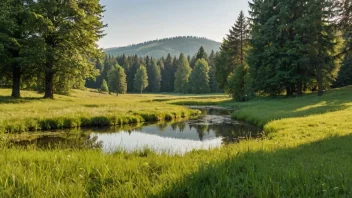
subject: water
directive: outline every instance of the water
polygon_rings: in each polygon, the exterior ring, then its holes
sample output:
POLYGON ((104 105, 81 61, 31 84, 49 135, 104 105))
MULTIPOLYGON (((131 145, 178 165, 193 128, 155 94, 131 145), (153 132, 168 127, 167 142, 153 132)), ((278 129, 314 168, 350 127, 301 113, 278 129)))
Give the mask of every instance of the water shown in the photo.
POLYGON ((244 139, 254 138, 260 136, 260 129, 244 122, 235 121, 230 118, 230 111, 218 109, 203 109, 201 118, 193 120, 188 120, 173 122, 167 122, 151 124, 145 124, 138 126, 126 126, 119 128, 82 129, 79 133, 51 133, 29 138, 25 140, 12 140, 13 144, 24 146, 32 146, 44 149, 56 148, 60 145, 60 148, 76 148, 80 149, 89 148, 100 148, 104 152, 111 152, 123 150, 130 152, 147 148, 159 153, 165 152, 171 154, 183 154, 193 150, 217 148, 223 145, 239 142, 244 139))

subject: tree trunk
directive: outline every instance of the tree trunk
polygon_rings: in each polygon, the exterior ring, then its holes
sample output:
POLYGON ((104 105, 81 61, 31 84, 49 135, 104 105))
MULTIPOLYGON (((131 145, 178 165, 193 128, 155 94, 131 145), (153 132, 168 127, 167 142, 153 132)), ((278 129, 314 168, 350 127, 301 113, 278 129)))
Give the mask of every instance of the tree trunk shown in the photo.
POLYGON ((318 72, 318 80, 317 78, 318 82, 318 96, 322 96, 324 94, 323 87, 323 79, 322 72, 320 67, 319 65, 318 72))
POLYGON ((11 96, 15 98, 19 98, 21 97, 20 94, 20 83, 21 69, 18 63, 17 63, 13 66, 12 71, 12 81, 13 79, 12 88, 12 92, 11 96))
POLYGON ((288 96, 292 96, 292 91, 291 86, 286 86, 286 94, 287 98, 288 96))
POLYGON ((323 94, 323 83, 322 72, 321 65, 319 65, 317 70, 317 74, 318 90, 318 96, 322 96, 323 94))
POLYGON ((52 69, 52 63, 48 63, 46 64, 45 75, 45 93, 44 98, 52 99, 54 98, 53 91, 53 83, 54 73, 52 69))
POLYGON ((303 85, 302 80, 299 80, 297 84, 297 96, 300 96, 298 97, 302 96, 303 90, 303 85))

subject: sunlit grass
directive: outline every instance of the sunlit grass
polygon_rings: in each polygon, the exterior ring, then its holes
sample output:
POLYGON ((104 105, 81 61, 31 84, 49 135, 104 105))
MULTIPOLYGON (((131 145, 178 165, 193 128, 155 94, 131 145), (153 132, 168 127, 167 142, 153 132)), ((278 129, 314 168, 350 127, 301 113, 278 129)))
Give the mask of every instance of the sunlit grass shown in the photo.
MULTIPOLYGON (((90 91, 84 91, 76 90, 69 96, 56 95, 55 100, 48 100, 42 99, 42 95, 29 91, 22 91, 23 99, 14 100, 6 96, 10 95, 10 90, 0 89, 0 132, 17 132, 69 128, 74 128, 82 126, 110 126, 147 121, 168 120, 184 117, 188 117, 198 112, 183 107, 152 101, 156 99, 163 98, 165 95, 142 94, 127 94, 118 96, 98 93, 90 91)), ((176 96, 167 96, 171 98, 176 96)))
MULTIPOLYGON (((133 153, 117 152, 113 154, 104 154, 97 150, 72 150, 68 149, 54 150, 26 150, 2 146, 0 152, 0 162, 0 197, 7 197, 158 197, 352 197, 352 151, 351 147, 352 137, 352 86, 337 90, 331 90, 322 97, 318 97, 312 94, 300 98, 280 99, 259 99, 245 103, 220 102, 224 99, 219 98, 219 104, 239 110, 234 113, 233 117, 249 121, 264 127, 266 138, 262 140, 250 140, 208 151, 194 151, 182 156, 157 155, 149 150, 137 151, 133 153)), ((143 100, 165 99, 172 99, 162 102, 150 102, 147 108, 154 106, 170 108, 182 108, 170 106, 164 103, 173 103, 172 97, 179 101, 201 101, 205 104, 213 99, 199 99, 188 98, 182 99, 178 96, 146 96, 143 100)), ((141 101, 136 96, 129 96, 131 101, 141 101)), ((92 105, 96 103, 85 98, 83 100, 92 105)), ((10 110, 14 110, 17 105, 14 105, 10 110)))

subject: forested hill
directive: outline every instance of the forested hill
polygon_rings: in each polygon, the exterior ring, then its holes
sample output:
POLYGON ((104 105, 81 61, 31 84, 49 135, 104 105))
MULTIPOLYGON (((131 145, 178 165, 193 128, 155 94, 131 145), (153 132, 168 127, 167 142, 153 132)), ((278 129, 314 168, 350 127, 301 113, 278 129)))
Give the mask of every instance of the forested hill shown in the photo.
POLYGON ((150 41, 138 44, 122 47, 105 49, 105 52, 111 55, 116 56, 125 54, 126 55, 150 56, 156 58, 166 57, 169 52, 173 56, 179 56, 181 52, 188 56, 188 55, 192 56, 197 53, 198 50, 202 45, 208 54, 213 50, 216 52, 220 49, 221 43, 204 38, 194 37, 188 36, 186 37, 181 37, 167 38, 158 40, 150 41))

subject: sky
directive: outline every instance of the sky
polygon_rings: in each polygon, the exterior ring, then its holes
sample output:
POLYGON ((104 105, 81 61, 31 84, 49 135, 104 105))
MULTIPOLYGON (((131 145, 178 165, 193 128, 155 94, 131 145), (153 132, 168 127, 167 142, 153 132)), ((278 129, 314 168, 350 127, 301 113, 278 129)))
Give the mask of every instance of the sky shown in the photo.
POLYGON ((221 42, 228 32, 231 27, 235 22, 242 9, 248 17, 248 0, 101 0, 101 4, 105 6, 104 23, 109 25, 105 30, 106 36, 98 42, 99 46, 103 48, 126 46, 126 45, 135 44, 147 41, 178 36, 192 36, 205 37, 209 39, 221 42))

